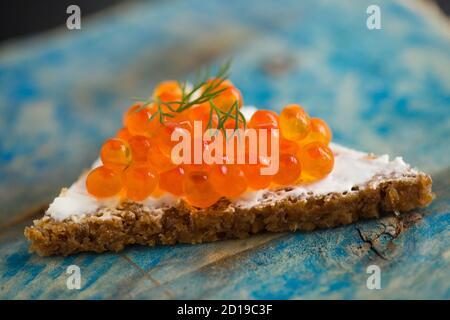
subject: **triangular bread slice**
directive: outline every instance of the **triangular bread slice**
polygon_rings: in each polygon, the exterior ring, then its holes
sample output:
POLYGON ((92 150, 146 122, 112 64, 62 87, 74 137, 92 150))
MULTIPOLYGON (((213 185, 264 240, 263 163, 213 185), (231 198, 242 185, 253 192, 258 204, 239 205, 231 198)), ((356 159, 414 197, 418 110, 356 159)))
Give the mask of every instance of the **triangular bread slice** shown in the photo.
POLYGON ((85 173, 70 189, 63 189, 58 197, 52 203, 43 218, 34 221, 34 225, 25 229, 25 235, 31 242, 30 249, 42 256, 55 255, 67 255, 84 251, 120 251, 128 244, 138 244, 147 245, 185 243, 195 244, 223 239, 244 238, 259 232, 309 231, 319 228, 329 228, 352 223, 362 218, 377 218, 384 214, 404 212, 429 204, 433 197, 431 190, 432 181, 428 175, 412 168, 399 157, 391 161, 387 155, 377 156, 352 150, 336 144, 330 144, 335 156, 335 165, 331 174, 326 178, 313 184, 279 189, 248 192, 238 199, 232 200, 222 199, 212 207, 205 209, 194 208, 181 199, 166 195, 139 203, 131 202, 119 203, 117 199, 98 201, 86 193, 84 186, 85 173))

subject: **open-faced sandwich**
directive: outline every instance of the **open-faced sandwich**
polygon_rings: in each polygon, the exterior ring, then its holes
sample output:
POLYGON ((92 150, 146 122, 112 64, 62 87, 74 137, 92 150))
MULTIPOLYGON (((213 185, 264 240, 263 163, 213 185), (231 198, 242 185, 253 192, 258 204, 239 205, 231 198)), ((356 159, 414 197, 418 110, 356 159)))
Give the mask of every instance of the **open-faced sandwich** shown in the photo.
POLYGON ((214 77, 204 76, 192 85, 173 81, 162 82, 155 89, 151 97, 135 103, 124 114, 124 127, 102 145, 99 159, 69 188, 63 188, 59 196, 54 199, 44 216, 24 231, 31 244, 30 249, 41 255, 67 255, 83 251, 119 251, 129 244, 154 245, 158 244, 199 243, 234 238, 244 238, 259 232, 308 231, 318 228, 328 228, 351 223, 363 218, 375 218, 390 212, 402 212, 426 205, 432 200, 431 179, 427 174, 412 168, 399 157, 391 161, 387 155, 378 156, 349 149, 333 143, 331 130, 324 120, 310 117, 299 104, 286 105, 279 114, 273 111, 244 107, 241 93, 227 78, 226 66, 214 77))

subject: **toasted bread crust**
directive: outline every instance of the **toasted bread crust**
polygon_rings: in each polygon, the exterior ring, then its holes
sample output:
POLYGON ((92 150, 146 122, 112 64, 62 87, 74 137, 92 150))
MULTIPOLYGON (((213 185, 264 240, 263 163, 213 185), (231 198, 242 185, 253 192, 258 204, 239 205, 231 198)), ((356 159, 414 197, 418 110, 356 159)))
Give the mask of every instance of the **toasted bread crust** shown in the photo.
POLYGON ((25 229, 25 236, 31 241, 30 250, 42 256, 57 255, 68 255, 85 251, 103 252, 108 251, 119 251, 129 244, 138 244, 147 245, 185 243, 195 244, 223 239, 245 238, 258 232, 309 231, 319 228, 329 228, 352 223, 360 219, 376 218, 390 212, 404 212, 429 204, 433 197, 431 190, 432 180, 424 172, 399 178, 386 179, 373 187, 356 188, 350 192, 339 194, 334 193, 320 196, 310 196, 299 198, 288 197, 280 200, 266 201, 261 205, 245 208, 236 207, 224 198, 211 208, 201 210, 191 207, 182 200, 175 206, 151 211, 142 205, 134 203, 126 203, 115 209, 99 209, 95 215, 81 216, 79 220, 67 219, 63 221, 55 221, 49 215, 34 221, 34 225, 25 229))

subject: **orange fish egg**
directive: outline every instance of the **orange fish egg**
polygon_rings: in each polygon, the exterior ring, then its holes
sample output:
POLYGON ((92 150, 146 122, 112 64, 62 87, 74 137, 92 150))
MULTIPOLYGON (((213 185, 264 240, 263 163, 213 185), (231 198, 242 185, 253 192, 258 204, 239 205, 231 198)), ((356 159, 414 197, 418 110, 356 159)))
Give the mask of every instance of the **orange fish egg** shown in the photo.
POLYGON ((258 129, 277 129, 279 126, 279 121, 277 113, 273 111, 269 110, 257 110, 252 116, 248 124, 249 128, 258 129))
POLYGON ((187 120, 190 122, 192 127, 194 127, 194 121, 202 121, 202 130, 205 131, 208 127, 212 129, 216 128, 219 122, 218 117, 216 113, 210 113, 210 108, 209 103, 203 103, 205 104, 195 105, 179 114, 187 113, 187 120))
POLYGON ((148 152, 147 159, 148 163, 159 173, 170 170, 176 167, 176 165, 171 161, 170 157, 167 156, 162 153, 157 144, 153 143, 150 147, 148 152))
POLYGON ((208 173, 210 171, 211 167, 212 166, 207 164, 203 162, 199 164, 192 163, 190 164, 183 164, 181 165, 184 170, 185 173, 187 174, 193 172, 204 172, 208 173))
POLYGON ((152 143, 151 139, 145 136, 137 135, 133 135, 128 141, 128 142, 130 146, 134 164, 135 163, 147 163, 148 158, 148 154, 152 143))
POLYGON ((220 79, 210 79, 207 83, 203 88, 203 91, 208 90, 208 93, 212 93, 216 92, 221 91, 216 97, 212 99, 213 103, 217 107, 221 110, 227 112, 232 108, 236 102, 239 109, 243 105, 243 101, 241 91, 233 85, 231 81, 227 80, 223 81, 222 83, 220 79))
POLYGON ((122 170, 129 165, 132 159, 131 150, 129 144, 123 140, 114 138, 108 140, 101 146, 100 157, 102 162, 104 166, 114 170, 122 170))
POLYGON ((130 107, 125 114, 123 120, 124 126, 128 129, 131 134, 136 135, 152 135, 159 126, 159 121, 156 117, 150 120, 152 116, 155 111, 153 106, 148 105, 144 106, 142 102, 137 102, 130 107))
POLYGON ((126 192, 126 197, 130 200, 137 201, 141 201, 147 198, 156 188, 158 184, 158 175, 154 169, 147 165, 137 165, 133 164, 126 169, 123 176, 125 190, 126 192))
POLYGON ((172 134, 177 134, 188 136, 192 136, 191 132, 192 130, 191 124, 187 121, 180 122, 166 121, 159 127, 155 134, 154 141, 159 147, 162 153, 167 156, 171 157, 172 150, 183 138, 180 137, 179 140, 172 141, 172 134))
POLYGON ((241 118, 238 118, 237 125, 236 124, 236 119, 234 118, 229 118, 224 122, 223 127, 226 129, 244 129, 244 124, 241 118))
MULTIPOLYGON (((180 102, 182 99, 183 92, 180 84, 176 81, 164 81, 159 84, 155 88, 152 96, 155 102, 159 98, 163 102, 180 102)), ((171 112, 169 106, 162 104, 161 106, 164 112, 171 112)), ((171 103, 170 106, 172 110, 178 109, 179 103, 171 103)))
POLYGON ((270 166, 270 162, 269 158, 261 156, 255 156, 256 162, 255 164, 249 162, 251 156, 247 154, 246 164, 242 165, 243 171, 248 183, 248 187, 253 188, 251 189, 258 190, 268 188, 271 183, 273 179, 273 175, 265 175, 261 173, 261 168, 267 168, 270 166))
POLYGON ((237 165, 217 164, 212 167, 209 174, 211 184, 216 192, 221 195, 229 198, 233 198, 237 197, 242 194, 246 190, 248 185, 247 180, 242 169, 237 165))
POLYGON ((280 153, 294 154, 298 153, 300 147, 298 143, 293 141, 288 140, 282 137, 280 137, 279 143, 279 147, 280 153))
POLYGON ((86 187, 88 192, 92 195, 98 198, 105 198, 114 196, 118 194, 121 190, 123 185, 122 176, 122 171, 112 170, 104 166, 101 166, 91 170, 86 179, 86 187))
POLYGON ((279 120, 280 122, 280 128, 282 136, 287 139, 293 141, 297 141, 302 139, 307 136, 311 129, 311 125, 310 120, 308 115, 303 108, 296 104, 292 104, 287 106, 281 111, 279 120))
POLYGON ((215 190, 212 186, 208 173, 200 171, 194 171, 186 174, 185 178, 183 180, 183 192, 187 202, 196 207, 202 208, 206 208, 216 203, 220 198, 220 196, 215 190))
POLYGON ((264 156, 272 154, 272 139, 279 139, 279 133, 275 130, 271 129, 278 129, 279 125, 278 116, 275 111, 267 110, 257 110, 252 116, 248 124, 249 128, 257 130, 257 149, 259 153, 264 156), (262 134, 265 132, 259 129, 263 129, 267 130, 265 135, 262 134), (264 143, 266 147, 264 149, 264 143))
POLYGON ((173 195, 180 196, 183 194, 183 181, 185 173, 184 169, 180 166, 175 168, 168 171, 162 172, 160 175, 159 184, 159 188, 165 191, 172 193, 173 195))
MULTIPOLYGON (((200 163, 195 163, 193 160, 189 163, 182 163, 181 165, 183 168, 185 173, 198 172, 209 172, 211 169, 211 165, 207 164, 203 161, 200 163)), ((193 159, 195 158, 190 158, 193 159)))
POLYGON ((329 144, 332 138, 332 134, 331 130, 325 121, 319 118, 311 118, 311 130, 307 136, 303 139, 299 141, 302 145, 305 145, 309 143, 317 141, 327 145, 329 144))
POLYGON ((301 147, 298 156, 302 166, 301 180, 307 182, 315 181, 321 179, 325 177, 332 171, 334 164, 334 155, 329 147, 319 142, 314 142, 301 147))
POLYGON ((116 137, 125 141, 129 141, 127 140, 132 136, 128 129, 126 127, 122 127, 116 134, 116 137))
POLYGON ((301 172, 301 165, 299 161, 295 155, 291 154, 285 154, 280 154, 279 163, 279 168, 278 172, 274 175, 273 180, 276 183, 280 185, 287 186, 293 184, 297 181, 300 176, 301 172))

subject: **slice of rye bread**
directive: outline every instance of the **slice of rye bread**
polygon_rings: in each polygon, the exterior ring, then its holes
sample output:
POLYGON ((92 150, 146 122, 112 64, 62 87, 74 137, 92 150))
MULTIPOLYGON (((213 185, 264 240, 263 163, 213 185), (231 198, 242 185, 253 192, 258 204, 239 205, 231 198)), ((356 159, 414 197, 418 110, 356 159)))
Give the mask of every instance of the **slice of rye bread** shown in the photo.
MULTIPOLYGON (((433 198, 431 188, 432 182, 428 174, 408 168, 408 170, 379 173, 352 187, 348 191, 319 193, 309 192, 295 192, 296 188, 285 188, 259 192, 258 199, 238 202, 231 202, 224 198, 210 208, 204 209, 194 208, 181 199, 170 205, 162 205, 154 207, 132 202, 126 202, 114 206, 99 207, 93 214, 79 214, 59 221, 47 213, 43 218, 34 221, 34 225, 25 229, 25 236, 31 241, 30 250, 42 256, 57 255, 67 255, 84 251, 119 251, 129 244, 138 244, 147 245, 185 243, 195 244, 223 239, 244 238, 259 232, 309 231, 319 228, 328 228, 352 223, 360 219, 369 218, 376 218, 388 213, 404 212, 429 204, 433 198)), ((379 158, 366 154, 366 162, 379 158)))

